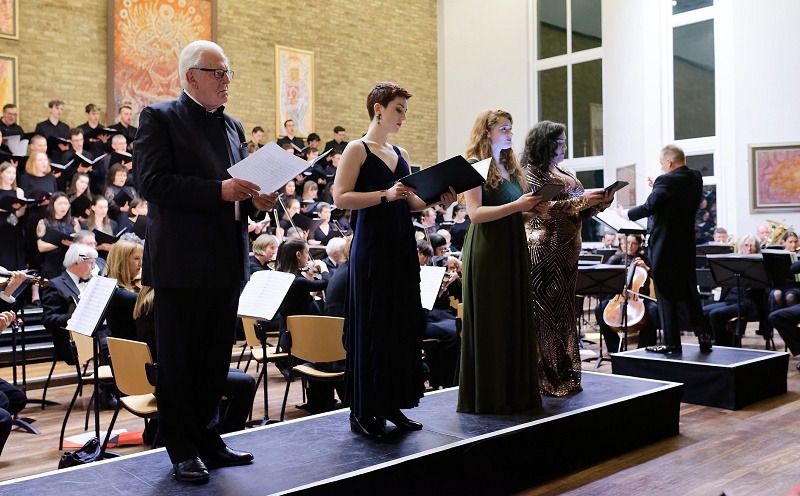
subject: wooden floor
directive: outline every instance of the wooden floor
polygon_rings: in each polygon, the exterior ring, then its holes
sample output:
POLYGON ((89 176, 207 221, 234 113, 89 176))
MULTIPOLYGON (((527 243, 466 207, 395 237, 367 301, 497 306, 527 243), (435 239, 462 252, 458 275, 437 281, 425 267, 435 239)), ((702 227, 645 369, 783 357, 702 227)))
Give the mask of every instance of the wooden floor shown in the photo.
MULTIPOLYGON (((788 371, 788 393, 735 411, 685 404, 681 408, 680 435, 577 472, 521 493, 525 495, 611 495, 626 494, 693 495, 784 495, 800 484, 800 451, 797 444, 800 433, 800 374, 795 368, 798 360, 791 358, 788 371)), ((15 428, 11 435, 0 460, 0 481, 56 469, 61 453, 56 447, 63 417, 75 386, 62 386, 48 390, 48 397, 62 404, 42 411, 38 405, 25 409, 21 415, 36 418, 35 426, 43 433, 38 437, 15 428)), ((273 365, 268 367, 270 416, 278 416, 285 382, 273 365)), ((626 419, 621 417, 615 426, 585 425, 585 442, 575 450, 604 450, 593 442, 596 429, 614 429, 620 437, 638 435, 626 429, 626 419)), ((83 433, 83 416, 87 399, 79 399, 68 426, 67 435, 83 433)), ((301 403, 299 383, 294 383, 291 389, 287 410, 287 418, 296 418, 308 414, 292 406, 301 403)), ((142 421, 122 411, 116 425, 130 431, 142 429, 142 421)), ((763 349, 764 340, 749 327, 743 343, 744 348, 763 349)), ((50 364, 38 364, 28 368, 29 377, 45 376, 50 364)), ((263 397, 260 389, 255 400, 254 417, 263 418, 263 397)), ((139 446, 114 449, 117 453, 128 454, 148 449, 139 446)), ((112 412, 101 412, 101 427, 107 427, 112 412)), ((605 360, 598 371, 611 373, 611 365, 605 360)), ((31 398, 41 397, 41 389, 28 391, 31 398)), ((55 373, 69 373, 69 369, 61 363, 55 373)), ((10 378, 10 369, 0 369, 0 377, 10 378)), ((594 370, 594 363, 584 363, 584 369, 594 370)), ((591 351, 598 351, 597 343, 586 346, 591 351)), ((694 341, 692 337, 683 336, 684 343, 694 341)), ((783 342, 777 341, 778 350, 783 350, 783 342)), ((253 365, 248 373, 256 374, 253 365)), ((533 445, 532 449, 547 449, 533 445)))

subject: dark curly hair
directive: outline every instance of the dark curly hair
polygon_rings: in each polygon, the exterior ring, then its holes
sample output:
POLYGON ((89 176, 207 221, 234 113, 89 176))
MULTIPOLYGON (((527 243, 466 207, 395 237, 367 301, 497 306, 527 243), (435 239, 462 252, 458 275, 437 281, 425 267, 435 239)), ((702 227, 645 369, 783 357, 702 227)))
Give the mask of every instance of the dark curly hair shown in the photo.
POLYGON ((547 171, 554 156, 558 144, 555 142, 566 129, 564 124, 556 123, 549 121, 541 121, 534 126, 529 132, 526 138, 524 150, 521 159, 523 166, 529 166, 537 168, 543 171, 547 171))
POLYGON ((368 95, 366 104, 370 120, 374 118, 375 113, 374 104, 377 103, 383 107, 387 107, 397 97, 408 99, 412 96, 409 92, 395 83, 387 82, 376 83, 368 95))

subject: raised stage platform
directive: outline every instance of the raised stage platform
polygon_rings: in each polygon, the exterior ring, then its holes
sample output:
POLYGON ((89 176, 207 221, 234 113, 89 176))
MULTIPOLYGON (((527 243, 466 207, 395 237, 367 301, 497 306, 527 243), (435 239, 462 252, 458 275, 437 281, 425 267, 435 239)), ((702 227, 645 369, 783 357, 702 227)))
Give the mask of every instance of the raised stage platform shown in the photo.
POLYGON ((749 404, 784 393, 787 389, 788 353, 772 351, 714 346, 710 352, 700 352, 698 345, 684 344, 682 355, 664 355, 640 349, 612 354, 612 370, 614 374, 684 383, 682 402, 734 410, 738 410, 749 404))
POLYGON ((0 495, 35 496, 82 494, 152 495, 157 494, 459 494, 511 494, 619 454, 678 434, 681 384, 606 374, 583 372, 584 392, 565 398, 543 398, 543 410, 527 415, 481 415, 456 413, 457 389, 440 390, 426 395, 419 407, 408 412, 410 417, 423 423, 424 429, 381 442, 368 441, 350 432, 347 409, 235 433, 225 437, 231 447, 253 451, 256 461, 252 465, 212 470, 210 483, 197 486, 176 482, 165 450, 160 449, 0 484, 0 495), (610 435, 623 417, 627 431, 637 435, 610 435))

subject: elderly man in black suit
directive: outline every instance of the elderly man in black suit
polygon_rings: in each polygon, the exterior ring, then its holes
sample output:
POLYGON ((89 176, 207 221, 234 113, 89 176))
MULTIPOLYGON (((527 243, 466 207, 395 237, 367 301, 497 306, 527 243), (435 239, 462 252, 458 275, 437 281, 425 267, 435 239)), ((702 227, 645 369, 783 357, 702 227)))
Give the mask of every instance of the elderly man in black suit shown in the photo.
POLYGON ((682 350, 680 338, 681 316, 690 318, 688 325, 698 334, 701 351, 711 350, 711 340, 704 322, 697 287, 695 269, 695 241, 694 220, 701 201, 703 184, 700 173, 687 167, 683 150, 674 145, 667 145, 661 150, 660 161, 663 174, 654 181, 652 191, 645 204, 620 213, 632 220, 648 217, 648 227, 650 232, 649 247, 652 261, 651 276, 654 282, 664 334, 664 344, 646 347, 647 351, 679 354, 682 350))
POLYGON ((257 185, 230 176, 226 169, 247 156, 247 143, 241 123, 223 112, 233 72, 221 47, 210 41, 196 41, 186 47, 179 57, 179 72, 184 91, 177 99, 143 108, 134 147, 133 166, 139 192, 148 202, 151 223, 148 229, 143 264, 143 284, 157 289, 154 303, 159 365, 156 393, 159 403, 160 433, 179 480, 202 482, 209 478, 206 462, 217 466, 239 465, 252 462, 252 454, 228 448, 215 430, 218 408, 229 369, 241 282, 248 279, 247 217, 259 218, 274 206, 277 194, 260 194, 257 185))

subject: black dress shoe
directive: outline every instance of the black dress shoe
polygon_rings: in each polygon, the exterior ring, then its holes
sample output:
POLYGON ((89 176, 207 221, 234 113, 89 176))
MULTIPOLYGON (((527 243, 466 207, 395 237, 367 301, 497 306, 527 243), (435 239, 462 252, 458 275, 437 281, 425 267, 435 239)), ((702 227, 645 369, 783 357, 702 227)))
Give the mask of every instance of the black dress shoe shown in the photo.
POLYGON ((243 465, 252 463, 254 456, 248 452, 234 450, 227 446, 224 447, 214 452, 201 454, 201 456, 204 461, 215 467, 221 467, 243 465))
POLYGON ((712 350, 712 340, 710 334, 702 333, 698 338, 699 348, 701 352, 708 352, 712 350))
POLYGON ((381 439, 386 437, 388 433, 387 432, 380 421, 374 417, 357 417, 352 411, 350 414, 350 421, 351 431, 354 433, 359 434, 369 439, 381 439))
POLYGON ((410 431, 421 430, 423 426, 421 423, 408 419, 399 409, 394 412, 388 415, 386 415, 386 419, 395 424, 398 428, 406 431, 410 431))
POLYGON ((800 370, 800 363, 799 361, 796 367, 799 372, 800 370))
POLYGON ((682 347, 679 345, 656 345, 654 346, 649 346, 645 348, 647 352, 652 352, 666 354, 682 354, 682 347))
POLYGON ((195 457, 173 465, 174 467, 174 473, 178 480, 186 482, 194 482, 199 483, 209 481, 209 474, 208 470, 203 462, 200 458, 195 457))

